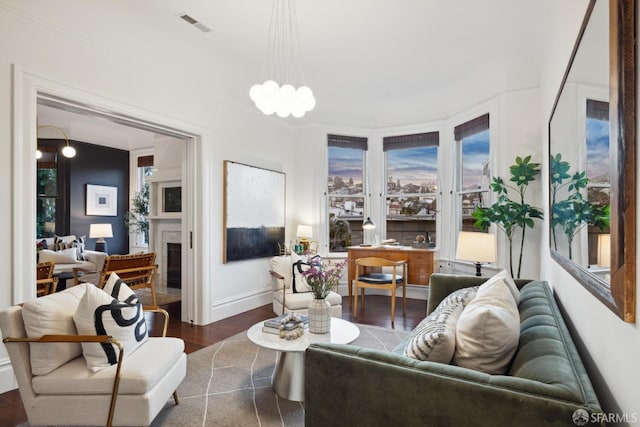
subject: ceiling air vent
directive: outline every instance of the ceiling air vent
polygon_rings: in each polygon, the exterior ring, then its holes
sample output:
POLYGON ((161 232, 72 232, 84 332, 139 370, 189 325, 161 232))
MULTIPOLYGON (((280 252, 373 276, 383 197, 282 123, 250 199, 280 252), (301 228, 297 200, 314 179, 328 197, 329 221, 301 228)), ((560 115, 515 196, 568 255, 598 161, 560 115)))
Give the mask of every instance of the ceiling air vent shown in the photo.
POLYGON ((185 13, 178 15, 179 17, 188 23, 199 29, 200 31, 204 32, 208 32, 212 31, 206 26, 195 19, 189 15, 185 13))

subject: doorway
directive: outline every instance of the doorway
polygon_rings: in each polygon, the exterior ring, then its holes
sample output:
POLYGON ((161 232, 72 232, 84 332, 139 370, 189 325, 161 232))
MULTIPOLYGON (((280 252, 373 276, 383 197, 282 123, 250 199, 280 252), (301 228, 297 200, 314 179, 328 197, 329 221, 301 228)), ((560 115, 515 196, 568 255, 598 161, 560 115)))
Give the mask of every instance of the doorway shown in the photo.
POLYGON ((181 262, 182 322, 200 323, 194 295, 199 293, 194 284, 197 248, 190 245, 189 237, 194 230, 194 183, 199 181, 196 154, 199 150, 202 131, 196 127, 123 104, 65 87, 31 74, 16 72, 14 82, 16 96, 14 121, 13 218, 13 231, 15 240, 25 242, 14 252, 13 265, 13 303, 18 303, 34 297, 32 287, 28 285, 34 282, 32 268, 25 268, 25 260, 35 260, 35 246, 25 243, 35 241, 35 231, 32 220, 36 217, 35 157, 37 129, 37 105, 41 103, 92 117, 113 121, 124 125, 186 140, 185 151, 181 167, 181 178, 185 184, 182 196, 182 258, 181 262))

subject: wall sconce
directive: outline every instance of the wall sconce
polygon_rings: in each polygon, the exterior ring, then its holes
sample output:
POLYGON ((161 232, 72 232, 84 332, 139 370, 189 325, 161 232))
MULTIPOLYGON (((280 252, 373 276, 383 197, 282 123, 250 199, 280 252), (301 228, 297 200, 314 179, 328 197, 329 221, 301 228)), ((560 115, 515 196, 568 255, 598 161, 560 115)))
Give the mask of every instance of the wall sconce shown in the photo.
POLYGON ((496 242, 495 235, 482 232, 467 232, 463 231, 459 233, 456 254, 456 259, 464 260, 474 262, 476 267, 476 276, 481 276, 481 263, 496 262, 496 242))
POLYGON ((101 252, 108 253, 107 248, 107 243, 104 238, 113 238, 112 225, 108 223, 102 223, 100 224, 90 224, 90 228, 89 235, 90 238, 98 238, 95 246, 95 250, 101 252))
MULTIPOLYGON (((66 142, 65 146, 62 150, 62 155, 67 158, 71 158, 75 157, 76 153, 76 149, 74 147, 70 146, 70 142, 67 134, 60 128, 55 126, 49 125, 41 125, 37 127, 38 131, 42 129, 51 128, 49 129, 54 129, 62 133, 66 142)), ((36 152, 36 159, 42 158, 42 153, 39 149, 36 152)))

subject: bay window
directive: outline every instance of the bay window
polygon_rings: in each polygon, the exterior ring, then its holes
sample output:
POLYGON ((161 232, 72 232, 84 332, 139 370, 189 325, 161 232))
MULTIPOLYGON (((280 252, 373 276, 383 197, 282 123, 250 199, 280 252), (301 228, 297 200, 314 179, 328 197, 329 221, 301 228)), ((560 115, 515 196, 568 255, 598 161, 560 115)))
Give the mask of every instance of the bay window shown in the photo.
POLYGON ((365 194, 369 191, 366 187, 366 179, 365 154, 368 148, 367 138, 328 134, 328 166, 327 199, 329 230, 329 252, 344 252, 348 246, 362 244, 363 240, 362 224, 367 200, 365 194))
POLYGON ((438 180, 438 156, 439 132, 429 132, 417 134, 383 137, 383 150, 385 154, 386 172, 386 191, 385 195, 386 213, 386 239, 394 239, 401 244, 412 245, 418 236, 424 237, 424 243, 434 247, 436 243, 436 223, 438 180))

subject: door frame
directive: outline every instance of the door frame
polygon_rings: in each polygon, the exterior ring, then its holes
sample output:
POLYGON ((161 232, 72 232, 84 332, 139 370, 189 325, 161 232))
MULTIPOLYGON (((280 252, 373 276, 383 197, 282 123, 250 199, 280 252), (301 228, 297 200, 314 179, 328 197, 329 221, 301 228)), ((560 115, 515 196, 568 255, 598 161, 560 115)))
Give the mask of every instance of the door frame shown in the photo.
POLYGON ((13 123, 12 146, 13 151, 12 184, 12 240, 15 244, 12 262, 12 303, 16 304, 35 298, 35 269, 26 266, 25 260, 36 260, 34 217, 36 217, 36 164, 35 153, 37 146, 37 106, 40 99, 52 100, 73 109, 112 118, 120 123, 186 139, 186 154, 182 161, 183 203, 182 228, 183 266, 182 312, 182 321, 198 324, 206 323, 204 307, 208 306, 209 295, 196 285, 203 282, 197 277, 206 277, 211 273, 203 270, 209 268, 197 260, 204 248, 200 239, 196 240, 191 236, 201 236, 201 215, 196 215, 195 206, 202 188, 202 169, 200 165, 202 157, 202 141, 205 129, 186 122, 61 84, 45 77, 25 70, 13 63, 12 67, 13 87, 13 123))

